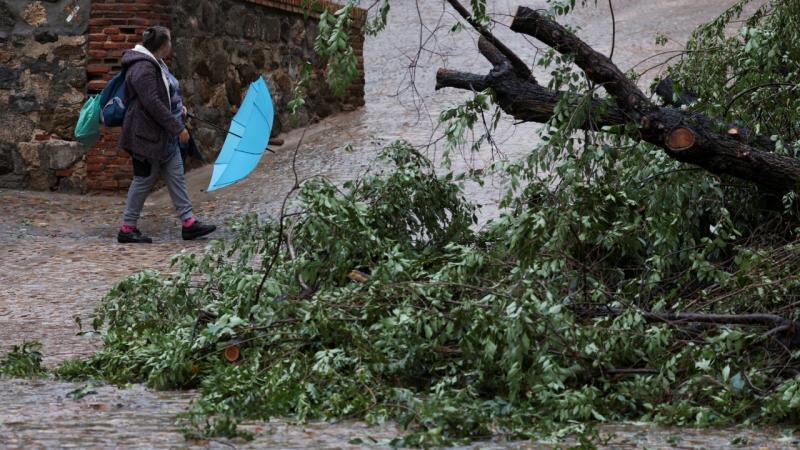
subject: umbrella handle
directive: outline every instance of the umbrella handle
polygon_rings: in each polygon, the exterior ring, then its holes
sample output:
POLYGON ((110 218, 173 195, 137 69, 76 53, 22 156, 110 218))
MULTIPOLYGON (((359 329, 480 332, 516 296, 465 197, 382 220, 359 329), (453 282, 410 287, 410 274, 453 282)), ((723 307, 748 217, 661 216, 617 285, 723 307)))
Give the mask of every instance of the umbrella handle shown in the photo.
MULTIPOLYGON (((208 125, 222 132, 227 133, 230 132, 215 124, 200 118, 193 114, 189 113, 186 115, 190 118, 195 119, 208 125)), ((267 146, 266 150, 274 154, 276 154, 276 152, 268 147, 267 146)))
POLYGON ((218 131, 227 132, 228 131, 219 126, 213 123, 200 118, 192 113, 188 113, 187 116, 190 118, 197 120, 206 124, 218 130, 218 131))

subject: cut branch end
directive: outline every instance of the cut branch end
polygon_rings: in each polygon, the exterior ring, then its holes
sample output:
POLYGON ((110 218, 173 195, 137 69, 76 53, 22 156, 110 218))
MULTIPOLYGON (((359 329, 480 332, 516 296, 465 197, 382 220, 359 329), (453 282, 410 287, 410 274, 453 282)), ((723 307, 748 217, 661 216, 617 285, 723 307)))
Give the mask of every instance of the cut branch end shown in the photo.
POLYGON ((668 133, 665 142, 668 148, 673 151, 684 151, 689 149, 695 144, 695 134, 687 128, 681 127, 676 127, 668 133))
POLYGON ((240 355, 240 349, 238 345, 233 345, 224 349, 223 355, 226 361, 231 362, 231 363, 235 362, 239 359, 240 355))

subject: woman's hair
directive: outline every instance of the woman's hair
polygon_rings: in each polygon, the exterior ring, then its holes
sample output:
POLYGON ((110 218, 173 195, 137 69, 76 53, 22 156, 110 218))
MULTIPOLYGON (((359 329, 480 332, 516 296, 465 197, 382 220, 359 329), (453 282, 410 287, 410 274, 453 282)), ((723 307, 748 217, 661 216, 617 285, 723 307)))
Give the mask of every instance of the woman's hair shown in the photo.
POLYGON ((153 26, 146 29, 143 34, 143 40, 142 45, 152 53, 162 47, 166 42, 170 40, 170 32, 168 28, 161 26, 153 26))

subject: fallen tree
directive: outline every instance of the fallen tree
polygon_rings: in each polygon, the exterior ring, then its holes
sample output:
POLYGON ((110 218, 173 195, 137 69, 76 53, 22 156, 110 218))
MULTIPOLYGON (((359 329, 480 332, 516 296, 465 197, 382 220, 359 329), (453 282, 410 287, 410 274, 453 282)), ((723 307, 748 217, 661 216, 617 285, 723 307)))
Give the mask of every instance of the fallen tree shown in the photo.
MULTIPOLYGON (((778 77, 800 77, 765 57, 786 43, 800 40, 800 2, 778 1, 749 21, 747 36, 766 36, 755 56, 742 39, 727 42, 732 61, 689 60, 675 66, 676 82, 698 88, 688 109, 655 106, 608 61, 591 69, 610 97, 588 96, 583 80, 549 90, 538 84, 527 67, 460 7, 482 35, 480 49, 495 65, 488 77, 440 70, 440 80, 464 89, 492 89, 504 109, 523 120, 549 121, 540 144, 522 159, 499 166, 509 187, 496 214, 482 227, 477 226, 477 207, 463 194, 461 178, 482 182, 481 174, 444 174, 417 148, 403 141, 391 143, 365 174, 341 186, 321 176, 295 180, 276 218, 248 216, 236 221, 229 239, 212 242, 204 255, 181 253, 171 274, 139 273, 117 284, 98 307, 92 326, 104 334, 104 349, 86 360, 65 362, 55 373, 69 379, 97 378, 116 383, 142 382, 159 389, 198 389, 200 394, 188 415, 192 436, 235 435, 239 421, 288 416, 296 420, 358 418, 374 423, 393 420, 409 432, 393 445, 437 446, 500 435, 512 439, 567 433, 597 422, 632 420, 687 426, 726 426, 743 422, 796 424, 800 411, 800 358, 798 332, 800 296, 800 233, 791 201, 784 208, 763 208, 750 183, 732 183, 676 161, 709 146, 708 165, 733 158, 709 143, 718 137, 734 148, 755 148, 765 159, 768 152, 743 133, 726 136, 727 114, 699 114, 724 109, 730 63, 741 78, 753 74, 740 93, 778 77), (564 106, 581 105, 576 123, 564 118, 564 106), (695 73, 703 83, 687 83, 695 73)), ((785 106, 788 96, 768 106, 786 117, 763 116, 761 105, 734 104, 735 115, 763 134, 790 131, 800 112, 785 106)), ((447 142, 476 123, 488 96, 481 93, 442 114, 447 142)), ((37 369, 35 347, 18 347, 0 366, 15 370, 37 369)), ((548 21, 550 41, 561 50, 591 51, 548 21)), ((555 78, 573 79, 574 70, 569 59, 551 70, 555 78)), ((716 48, 722 37, 699 43, 695 35, 687 45, 716 48)), ((725 12, 718 29, 738 18, 725 12)), ((800 68, 800 51, 785 56, 800 68)), ((760 186, 780 192, 781 182, 760 186)))
MULTIPOLYGON (((671 159, 698 166, 716 175, 727 175, 751 182, 766 192, 782 194, 796 189, 800 180, 800 159, 791 156, 775 154, 775 141, 767 136, 755 133, 748 127, 731 123, 693 111, 691 107, 699 97, 689 89, 674 90, 674 81, 668 76, 657 84, 654 93, 662 100, 662 105, 656 104, 606 56, 593 49, 571 32, 551 18, 531 8, 519 6, 510 27, 512 31, 535 38, 561 54, 568 56, 589 80, 606 91, 610 97, 598 98, 590 92, 590 117, 573 127, 591 132, 609 132, 609 126, 631 138, 652 144, 662 149, 671 159)), ((508 114, 521 121, 545 123, 551 120, 559 103, 579 104, 585 97, 571 91, 554 91, 541 85, 521 58, 471 15, 458 0, 445 0, 479 33, 478 50, 494 67, 486 76, 443 68, 437 70, 436 89, 453 88, 477 92, 490 89, 498 105, 508 114)), ((793 349, 800 347, 800 324, 773 314, 712 314, 677 312, 662 313, 639 311, 646 321, 680 326, 703 324, 707 326, 747 325, 767 327, 765 336, 776 338, 781 345, 793 349)), ((619 316, 627 310, 577 307, 575 312, 580 317, 619 316)))
MULTIPOLYGON (((749 142, 751 136, 732 127, 723 132, 717 131, 714 127, 719 121, 701 114, 671 106, 657 106, 607 57, 596 51, 555 21, 530 8, 519 6, 511 26, 513 31, 533 37, 561 53, 572 56, 576 65, 584 72, 589 80, 604 88, 614 101, 615 107, 597 106, 598 115, 591 121, 580 125, 583 129, 598 130, 603 126, 629 124, 634 126, 625 129, 628 136, 659 146, 668 155, 676 160, 698 166, 716 175, 728 175, 752 182, 768 192, 783 193, 796 189, 800 181, 800 160, 794 157, 778 155, 759 145, 764 143, 763 138, 749 142)), ((576 95, 568 92, 554 92, 540 85, 527 68, 520 67, 521 59, 497 48, 499 41, 471 20, 482 35, 479 41, 479 51, 495 67, 485 76, 444 69, 437 71, 437 89, 450 87, 478 91, 492 89, 501 108, 507 113, 520 120, 545 123, 551 118, 555 106, 563 97, 576 95)), ((467 11, 455 0, 448 0, 463 16, 467 11)))

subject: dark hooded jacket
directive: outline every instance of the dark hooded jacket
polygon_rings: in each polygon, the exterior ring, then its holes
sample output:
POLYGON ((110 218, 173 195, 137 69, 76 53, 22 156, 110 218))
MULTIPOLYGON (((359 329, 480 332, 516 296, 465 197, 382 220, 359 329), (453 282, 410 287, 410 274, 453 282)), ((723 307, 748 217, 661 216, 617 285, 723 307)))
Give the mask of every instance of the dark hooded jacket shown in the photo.
POLYGON ((128 152, 141 158, 159 161, 170 159, 173 148, 167 145, 170 137, 179 135, 184 127, 171 112, 169 95, 162 78, 161 70, 156 61, 145 54, 134 50, 126 50, 122 57, 122 68, 126 70, 124 102, 126 109, 119 146, 128 152))

